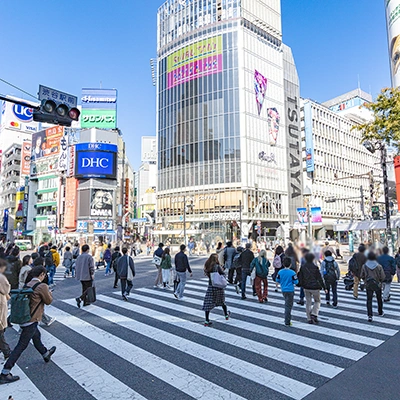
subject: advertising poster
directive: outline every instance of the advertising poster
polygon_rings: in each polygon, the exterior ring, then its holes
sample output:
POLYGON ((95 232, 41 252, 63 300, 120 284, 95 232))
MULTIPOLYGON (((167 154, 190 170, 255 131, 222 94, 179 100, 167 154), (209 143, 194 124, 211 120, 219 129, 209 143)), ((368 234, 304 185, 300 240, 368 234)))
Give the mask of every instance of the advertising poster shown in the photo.
POLYGON ((267 113, 268 117, 268 121, 269 141, 270 145, 275 146, 277 143, 278 136, 279 132, 280 122, 280 116, 278 110, 275 108, 268 108, 267 113))
POLYGON ((314 225, 321 225, 322 223, 322 212, 321 207, 311 207, 312 223, 314 225))
POLYGON ((394 87, 400 87, 400 0, 386 0, 386 6, 387 28, 388 35, 389 53, 391 69, 392 85, 394 87))
POLYGON ((222 36, 217 36, 212 38, 206 39, 184 47, 168 57, 167 62, 168 86, 168 90, 183 83, 191 81, 199 78, 217 73, 222 72, 223 68, 223 58, 222 54, 223 50, 223 43, 222 36))
POLYGON ((54 156, 59 154, 61 150, 61 140, 64 136, 64 127, 60 126, 56 126, 33 134, 32 137, 32 159, 37 160, 45 157, 54 156))
POLYGON ((297 212, 298 222, 303 225, 307 224, 308 222, 307 208, 297 208, 297 212))
POLYGON ((94 109, 89 109, 85 108, 87 109, 82 109, 81 117, 80 118, 81 124, 81 128, 90 128, 95 127, 101 129, 115 129, 117 125, 116 124, 116 110, 110 110, 104 109, 100 110, 94 109))
POLYGON ((266 93, 267 87, 267 78, 266 78, 260 73, 256 70, 255 69, 254 78, 254 83, 255 93, 258 111, 258 113, 260 116, 263 105, 266 93))
POLYGON ((93 189, 92 191, 90 209, 90 217, 113 217, 113 190, 97 189, 93 189))
MULTIPOLYGON (((3 128, 8 129, 24 132, 34 133, 38 131, 38 123, 33 121, 33 110, 29 108, 9 102, 3 100, 1 110, 1 124, 3 128)), ((20 99, 12 97, 14 99, 20 99)))
POLYGON ((66 190, 64 220, 64 224, 65 228, 72 229, 76 228, 76 214, 77 194, 78 180, 72 177, 66 178, 66 190))
POLYGON ((305 142, 306 150, 305 148, 306 156, 306 171, 310 173, 315 172, 314 153, 313 135, 312 122, 312 113, 311 102, 306 102, 304 105, 304 114, 305 136, 305 142))
POLYGON ((29 176, 30 174, 31 156, 32 146, 32 142, 30 141, 23 141, 22 145, 21 164, 21 176, 29 176))

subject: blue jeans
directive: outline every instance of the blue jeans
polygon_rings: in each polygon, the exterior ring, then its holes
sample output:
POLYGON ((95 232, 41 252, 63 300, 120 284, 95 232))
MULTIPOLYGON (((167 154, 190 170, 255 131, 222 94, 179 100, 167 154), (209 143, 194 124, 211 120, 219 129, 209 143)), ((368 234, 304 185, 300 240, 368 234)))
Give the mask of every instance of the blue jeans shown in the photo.
POLYGON ((186 283, 187 275, 186 277, 186 272, 177 272, 177 276, 179 279, 179 283, 176 290, 176 295, 177 293, 178 298, 182 298, 183 296, 184 291, 186 283))
POLYGON ((53 280, 56 270, 55 264, 47 267, 48 277, 48 285, 50 285, 54 284, 54 280, 53 280))
POLYGON ((241 291, 242 297, 245 297, 246 292, 246 288, 247 278, 250 274, 251 273, 247 270, 243 270, 242 268, 241 278, 241 282, 240 283, 241 287, 241 291))
POLYGON ((305 293, 303 287, 301 287, 300 290, 300 301, 304 301, 305 295, 305 293))
POLYGON ((32 340, 35 347, 42 356, 46 355, 47 349, 41 341, 41 337, 37 322, 32 324, 25 327, 21 327, 22 331, 17 345, 11 353, 10 356, 4 366, 2 373, 8 374, 14 366, 25 349, 28 347, 30 340, 32 340))
POLYGON ((337 289, 337 282, 329 283, 325 282, 326 288, 328 291, 328 293, 326 295, 326 301, 329 302, 330 302, 330 291, 332 288, 333 300, 333 306, 336 306, 338 302, 337 289))
POLYGON ((111 273, 111 260, 109 260, 106 264, 106 269, 105 273, 106 275, 110 273, 111 273))

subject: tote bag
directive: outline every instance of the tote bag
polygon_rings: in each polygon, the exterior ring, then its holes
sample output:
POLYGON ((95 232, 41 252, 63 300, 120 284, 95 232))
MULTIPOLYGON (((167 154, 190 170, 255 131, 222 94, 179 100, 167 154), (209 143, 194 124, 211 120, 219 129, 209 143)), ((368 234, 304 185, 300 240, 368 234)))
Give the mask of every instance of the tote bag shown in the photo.
POLYGON ((225 289, 228 283, 224 275, 220 275, 219 272, 213 272, 210 274, 211 282, 213 287, 225 289))

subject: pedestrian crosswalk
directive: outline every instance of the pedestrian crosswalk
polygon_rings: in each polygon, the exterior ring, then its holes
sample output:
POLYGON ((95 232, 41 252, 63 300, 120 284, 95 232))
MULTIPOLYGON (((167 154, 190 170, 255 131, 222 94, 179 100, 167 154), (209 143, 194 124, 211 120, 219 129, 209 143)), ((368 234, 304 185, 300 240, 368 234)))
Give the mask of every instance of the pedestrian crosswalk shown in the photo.
MULTIPOLYGON (((74 299, 58 301, 47 312, 58 319, 50 328, 41 329, 44 344, 58 348, 50 364, 41 364, 37 353, 31 353, 35 359, 22 358, 13 373, 22 376, 20 381, 0 388, 0 400, 12 395, 15 400, 42 399, 129 399, 146 400, 173 399, 232 400, 260 398, 265 399, 304 399, 316 389, 348 368, 400 331, 400 285, 393 284, 391 302, 384 305, 385 317, 375 317, 374 323, 367 323, 365 293, 361 292, 358 300, 352 299, 352 293, 339 286, 339 309, 334 309, 322 304, 319 325, 307 325, 304 306, 295 304, 293 311, 293 327, 286 327, 283 323, 284 302, 281 293, 275 293, 271 280, 268 304, 261 304, 251 298, 242 301, 232 285, 226 288, 226 302, 233 316, 226 322, 221 310, 216 309, 211 314, 214 324, 212 328, 203 326, 204 314, 201 308, 207 285, 205 280, 187 282, 184 301, 177 301, 170 291, 145 288, 134 289, 128 302, 122 300, 119 292, 98 295, 96 303, 78 310, 74 299), (62 383, 58 395, 54 398, 55 388, 42 382, 54 373, 62 383)), ((16 332, 7 332, 8 337, 16 339, 16 332)))

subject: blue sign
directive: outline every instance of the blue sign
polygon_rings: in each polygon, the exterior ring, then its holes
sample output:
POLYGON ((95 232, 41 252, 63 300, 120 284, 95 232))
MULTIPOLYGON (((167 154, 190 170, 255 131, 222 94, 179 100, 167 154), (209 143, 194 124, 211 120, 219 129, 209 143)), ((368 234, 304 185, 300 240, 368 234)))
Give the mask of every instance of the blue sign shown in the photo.
POLYGON ((147 222, 147 218, 133 218, 135 219, 131 219, 131 223, 145 223, 147 222))
POLYGON ((4 209, 3 226, 3 231, 6 233, 8 231, 9 215, 9 211, 7 208, 5 211, 4 209))
POLYGON ((24 122, 32 122, 33 118, 33 111, 31 108, 20 106, 22 105, 15 104, 13 107, 13 112, 16 117, 20 120, 24 122))
POLYGON ((305 135, 306 159, 306 171, 311 173, 315 171, 314 147, 313 138, 312 117, 312 113, 311 102, 306 102, 304 105, 304 113, 305 135))
POLYGON ((118 152, 118 146, 113 144, 101 143, 82 143, 74 145, 76 146, 76 151, 101 151, 118 152))
POLYGON ((76 161, 76 176, 86 178, 101 178, 116 179, 116 153, 97 151, 81 151, 77 152, 76 161))
POLYGON ((116 110, 117 106, 117 89, 87 89, 83 88, 82 91, 82 97, 81 99, 82 109, 88 109, 105 110, 103 109, 112 110, 116 110))

